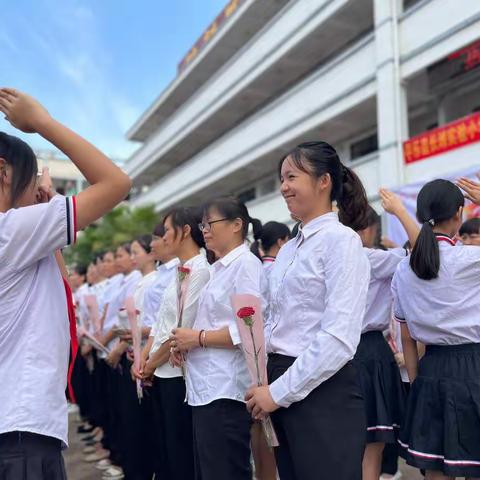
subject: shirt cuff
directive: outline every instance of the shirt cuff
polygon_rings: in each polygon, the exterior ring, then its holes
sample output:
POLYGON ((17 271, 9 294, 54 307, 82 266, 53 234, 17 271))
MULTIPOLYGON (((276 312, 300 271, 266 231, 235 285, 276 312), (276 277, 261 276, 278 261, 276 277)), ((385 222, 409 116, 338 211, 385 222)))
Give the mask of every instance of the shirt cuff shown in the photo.
POLYGON ((270 393, 274 402, 281 407, 288 408, 293 402, 289 400, 290 393, 284 384, 283 377, 282 375, 269 386, 270 393))
POLYGON ((229 325, 228 330, 229 328, 229 332, 233 345, 235 346, 241 344, 241 340, 238 328, 239 327, 235 324, 236 325, 229 325))

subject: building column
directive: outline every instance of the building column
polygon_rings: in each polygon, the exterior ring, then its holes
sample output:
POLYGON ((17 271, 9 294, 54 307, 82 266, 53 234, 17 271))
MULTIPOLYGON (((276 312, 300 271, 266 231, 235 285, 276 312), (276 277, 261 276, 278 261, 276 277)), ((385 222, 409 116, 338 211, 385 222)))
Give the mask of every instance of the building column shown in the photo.
POLYGON ((374 0, 374 10, 376 62, 377 96, 377 116, 379 155, 379 178, 381 186, 394 187, 404 183, 405 179, 402 142, 408 138, 408 109, 406 87, 401 81, 400 72, 400 57, 398 35, 398 17, 403 5, 402 0, 374 0))

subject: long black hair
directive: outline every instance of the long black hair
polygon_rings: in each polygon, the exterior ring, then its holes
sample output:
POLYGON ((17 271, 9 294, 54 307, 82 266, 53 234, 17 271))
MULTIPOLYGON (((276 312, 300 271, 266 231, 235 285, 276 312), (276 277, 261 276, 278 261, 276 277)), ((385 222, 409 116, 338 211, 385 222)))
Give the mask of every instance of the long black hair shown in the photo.
POLYGON ((36 178, 38 171, 37 159, 33 151, 27 143, 16 137, 0 131, 0 158, 3 158, 12 168, 12 175, 11 196, 10 201, 12 207, 15 207, 18 200, 31 183, 36 178))
POLYGON ((151 253, 152 248, 151 247, 152 238, 153 238, 151 234, 146 234, 138 237, 134 240, 138 243, 147 254, 151 253))
POLYGON ((218 197, 206 202, 203 206, 202 211, 205 216, 211 208, 215 208, 223 218, 233 221, 239 217, 242 221, 242 239, 244 240, 247 238, 248 234, 249 225, 252 224, 253 234, 254 238, 255 238, 261 235, 262 225, 258 219, 254 219, 250 217, 248 210, 245 204, 238 200, 238 198, 231 196, 224 197, 218 197))
POLYGON ((205 248, 205 243, 203 235, 199 228, 199 224, 202 220, 202 210, 195 207, 180 207, 170 210, 164 217, 163 222, 164 226, 167 218, 170 218, 172 225, 174 228, 174 235, 176 239, 178 230, 182 230, 187 224, 190 228, 190 234, 192 239, 199 248, 205 248))
POLYGON ((366 228, 366 217, 368 209, 368 200, 362 183, 354 171, 343 165, 335 149, 325 141, 313 141, 300 144, 283 157, 279 165, 280 172, 284 160, 289 159, 300 170, 316 178, 328 173, 331 179, 332 186, 330 198, 332 202, 336 201, 339 213, 339 219, 345 225, 357 231, 366 228))
POLYGON ((266 253, 276 244, 278 240, 289 239, 291 233, 289 228, 286 224, 274 221, 270 221, 259 228, 257 228, 257 236, 254 235, 254 241, 251 246, 250 249, 257 257, 261 259, 261 255, 259 250, 260 246, 265 253, 266 253))
POLYGON ((376 227, 376 235, 374 241, 374 248, 379 249, 385 250, 381 242, 382 240, 382 231, 381 218, 373 207, 369 205, 367 210, 366 219, 366 224, 365 228, 372 227, 376 227))
POLYGON ((413 249, 410 259, 410 265, 415 274, 422 279, 428 280, 437 278, 440 267, 440 259, 438 242, 432 228, 438 223, 449 220, 456 215, 460 207, 464 207, 464 197, 460 189, 450 181, 438 179, 428 183, 421 189, 417 198, 417 219, 422 225, 420 232, 413 249))

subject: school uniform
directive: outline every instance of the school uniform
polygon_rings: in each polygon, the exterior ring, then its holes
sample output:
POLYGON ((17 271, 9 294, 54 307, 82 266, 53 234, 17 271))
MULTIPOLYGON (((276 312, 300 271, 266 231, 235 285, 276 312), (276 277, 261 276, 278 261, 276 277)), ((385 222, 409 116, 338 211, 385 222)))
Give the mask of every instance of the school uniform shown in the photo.
MULTIPOLYGON (((153 398, 159 421, 156 430, 165 463, 166 477, 181 480, 193 480, 194 474, 192 421, 191 408, 185 401, 186 395, 185 382, 180 368, 172 366, 167 362, 158 367, 154 373, 153 398)), ((199 254, 186 262, 183 266, 191 269, 188 278, 183 281, 188 282, 182 316, 182 328, 192 328, 197 311, 199 297, 210 276, 210 267, 204 254, 199 254)), ((180 287, 178 274, 175 279, 167 286, 161 307, 158 313, 158 319, 153 330, 154 341, 151 352, 155 352, 163 344, 168 341, 172 331, 179 323, 179 317, 177 295, 180 287)))
POLYGON ((365 403, 367 422, 366 434, 368 443, 396 443, 399 429, 404 415, 405 394, 399 370, 392 352, 382 333, 389 328, 392 308, 391 281, 397 267, 401 260, 407 256, 407 251, 402 248, 387 250, 364 248, 370 263, 371 271, 366 310, 363 320, 361 339, 354 358, 365 403))
MULTIPOLYGON (((151 336, 154 331, 154 327, 159 309, 160 309, 167 286, 174 280, 179 262, 178 257, 160 265, 157 269, 153 283, 145 291, 143 303, 143 308, 140 314, 142 326, 151 327, 151 336)), ((159 443, 159 436, 157 432, 162 430, 159 411, 155 407, 154 393, 153 388, 145 389, 145 396, 149 397, 151 409, 146 415, 150 425, 147 431, 147 435, 151 443, 155 453, 152 457, 155 478, 163 479, 168 477, 166 473, 166 461, 163 454, 163 448, 159 443)))
MULTIPOLYGON (((118 382, 118 408, 119 416, 118 421, 121 452, 121 460, 124 473, 128 480, 151 480, 154 472, 153 459, 155 452, 148 432, 151 420, 151 402, 149 396, 145 395, 140 402, 137 393, 136 382, 132 380, 130 373, 132 363, 128 359, 125 353, 119 362, 120 372, 115 372, 118 382)), ((126 297, 133 296, 135 308, 142 313, 145 294, 146 290, 151 287, 155 280, 156 272, 152 272, 140 278, 137 284, 127 290, 126 297)), ((141 313, 137 318, 140 327, 142 318, 141 313)))
POLYGON ((282 480, 316 480, 320 477, 342 480, 360 479, 362 460, 365 443, 365 418, 364 403, 358 383, 356 370, 352 362, 360 337, 366 304, 370 266, 358 235, 340 223, 335 213, 329 213, 314 219, 300 229, 296 237, 284 245, 277 256, 270 278, 270 308, 265 327, 268 358, 268 371, 271 397, 280 408, 271 415, 281 445, 275 451, 279 473, 282 480))
POLYGON ((69 360, 70 340, 68 308, 65 286, 53 252, 75 242, 76 231, 75 199, 56 195, 50 202, 11 210, 0 214, 0 297, 2 301, 0 312, 0 384, 0 478, 7 480, 28 479, 62 480, 66 478, 60 447, 67 445, 68 416, 65 393, 69 360))
POLYGON ((412 384, 408 399, 405 421, 400 433, 401 454, 409 464, 421 469, 441 471, 445 476, 462 477, 480 477, 480 324, 478 320, 480 287, 478 282, 480 249, 474 246, 454 247, 454 242, 446 236, 438 236, 440 255, 440 267, 438 278, 426 281, 418 278, 412 270, 407 259, 400 263, 392 281, 395 317, 400 322, 405 322, 413 339, 426 344, 426 355, 419 361, 418 375, 412 384))
POLYGON ((263 265, 266 278, 268 279, 273 268, 275 260, 275 257, 271 256, 263 256, 262 259, 262 265, 263 265))
POLYGON ((233 310, 231 304, 231 296, 237 294, 251 294, 261 298, 266 287, 262 265, 258 258, 250 252, 246 245, 241 245, 213 264, 211 271, 211 278, 201 293, 193 329, 207 331, 228 328, 233 343, 237 348, 229 349, 207 348, 196 348, 188 352, 186 362, 187 399, 192 408, 194 447, 195 479, 208 480, 226 479, 237 480, 251 480, 252 476, 250 461, 250 438, 251 418, 245 407, 244 398, 246 391, 252 385, 244 355, 240 347, 241 341, 233 310))

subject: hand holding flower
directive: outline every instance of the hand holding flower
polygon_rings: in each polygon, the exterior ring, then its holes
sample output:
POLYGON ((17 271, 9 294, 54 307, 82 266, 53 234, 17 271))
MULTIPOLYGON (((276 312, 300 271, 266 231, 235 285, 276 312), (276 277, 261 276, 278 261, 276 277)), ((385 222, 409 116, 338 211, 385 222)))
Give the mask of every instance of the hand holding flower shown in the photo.
POLYGON ((245 398, 248 411, 249 411, 254 419, 259 420, 266 417, 270 413, 278 409, 279 407, 274 401, 270 393, 270 390, 268 386, 261 386, 257 387, 252 387, 246 392, 245 398))

